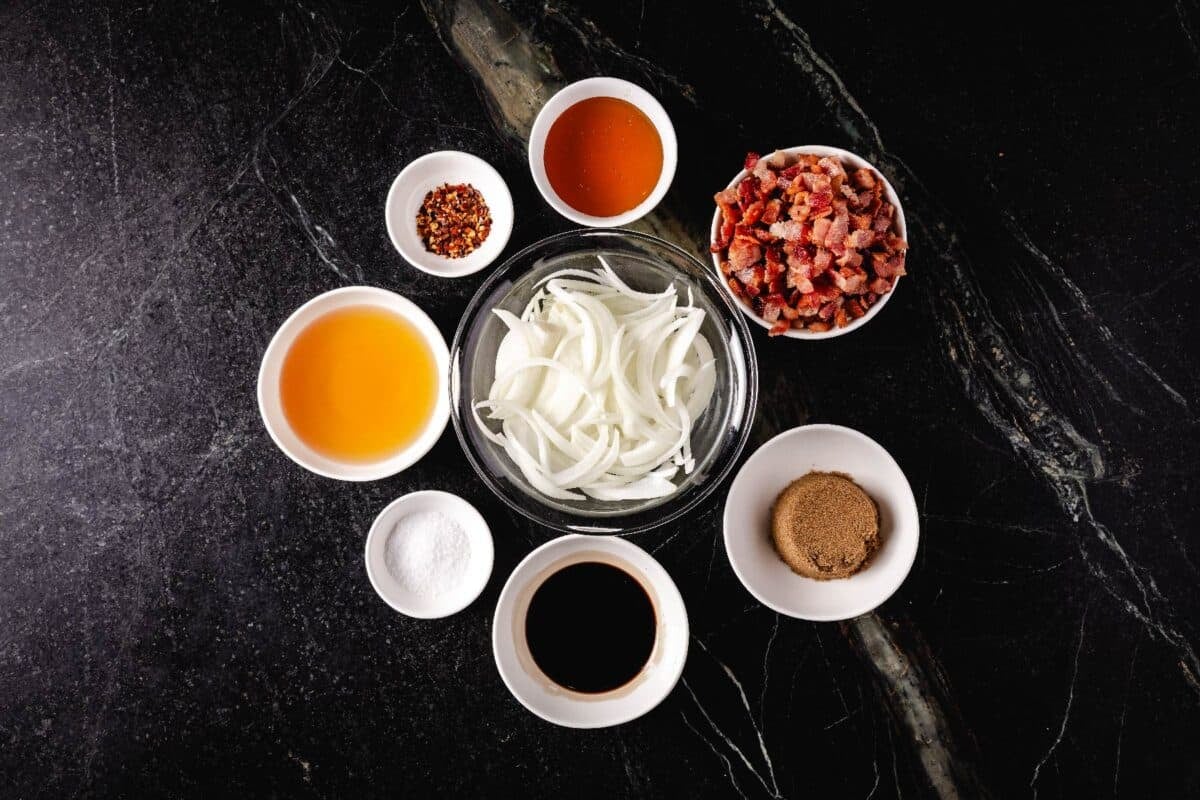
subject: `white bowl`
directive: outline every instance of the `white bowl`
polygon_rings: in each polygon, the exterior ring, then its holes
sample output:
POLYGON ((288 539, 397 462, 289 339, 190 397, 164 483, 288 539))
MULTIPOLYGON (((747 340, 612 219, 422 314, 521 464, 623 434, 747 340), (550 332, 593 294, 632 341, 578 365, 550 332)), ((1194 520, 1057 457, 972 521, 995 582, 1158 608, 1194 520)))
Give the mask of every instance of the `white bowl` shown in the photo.
POLYGON ((380 597, 395 610, 412 617, 424 619, 442 618, 463 610, 478 597, 487 584, 493 566, 494 545, 490 529, 483 517, 470 503, 455 495, 440 491, 418 491, 403 496, 392 502, 377 516, 368 533, 365 548, 366 569, 371 584, 380 597), (453 591, 429 597, 413 593, 395 579, 387 568, 385 560, 387 541, 395 525, 404 517, 418 512, 439 512, 456 522, 467 536, 470 551, 469 560, 463 580, 453 591))
MULTIPOLYGON (((854 153, 839 148, 819 145, 808 145, 781 149, 789 155, 809 154, 821 157, 837 157, 852 170, 869 168, 882 180, 886 199, 896 208, 896 232, 899 237, 907 240, 907 231, 904 213, 898 196, 890 183, 877 167, 854 153)), ((875 316, 895 293, 900 280, 900 275, 894 279, 892 289, 882 296, 860 317, 850 322, 843 328, 834 327, 827 331, 820 332, 791 328, 780 335, 790 338, 816 340, 837 337, 860 328, 875 316)), ((772 324, 762 319, 749 303, 738 297, 731 291, 720 271, 720 254, 712 253, 712 261, 720 283, 747 316, 764 329, 770 329, 772 324)), ((721 220, 721 212, 719 207, 715 210, 710 232, 710 245, 716 242, 721 220)), ((743 168, 725 188, 735 188, 752 171, 743 168)))
POLYGON ((845 620, 869 612, 889 598, 909 574, 917 551, 919 535, 918 511, 910 485, 894 459, 880 445, 862 433, 837 425, 815 424, 789 429, 766 442, 747 460, 731 484, 724 511, 724 539, 729 560, 737 577, 754 597, 777 612, 797 618, 816 621, 845 620), (876 501, 880 515, 881 547, 863 570, 845 579, 816 580, 794 573, 775 552, 770 531, 771 509, 777 497, 789 483, 812 470, 846 473, 876 501))
POLYGON ((671 691, 680 678, 687 655, 689 635, 687 613, 680 593, 665 569, 640 547, 618 537, 600 537, 572 534, 555 539, 534 550, 516 567, 502 590, 495 613, 493 632, 494 655, 500 675, 513 696, 532 713, 554 724, 576 728, 598 728, 620 724, 639 717, 658 705, 671 691), (657 627, 655 644, 648 663, 633 681, 613 691, 596 694, 576 693, 553 682, 534 663, 525 638, 525 617, 533 594, 546 578, 569 564, 588 561, 601 561, 619 567, 638 579, 654 604, 657 627))
POLYGON ((438 151, 418 158, 406 166, 392 182, 385 204, 386 227, 392 244, 407 261, 421 271, 440 277, 460 277, 472 274, 494 262, 506 246, 512 230, 514 214, 512 198, 505 181, 491 165, 474 155, 456 151, 438 151), (482 244, 472 252, 461 258, 448 258, 428 251, 417 232, 416 217, 428 193, 446 183, 453 184, 468 183, 479 191, 488 207, 492 220, 491 231, 482 244))
POLYGON ((669 117, 659 102, 644 89, 628 81, 609 77, 595 77, 573 83, 560 90, 544 105, 535 119, 529 139, 528 159, 535 184, 548 203, 563 216, 579 224, 591 227, 616 227, 636 221, 654 209, 666 193, 674 177, 678 156, 675 132, 669 117), (564 111, 579 102, 594 97, 614 97, 631 103, 645 114, 656 128, 663 147, 663 166, 658 182, 650 194, 641 204, 619 215, 602 217, 582 213, 564 202, 553 189, 545 170, 544 155, 546 139, 553 124, 564 111))
POLYGON ((274 335, 264 354, 259 373, 257 392, 260 414, 273 441, 293 461, 308 470, 322 476, 344 481, 368 481, 388 477, 406 469, 426 454, 442 434, 449 418, 449 400, 447 384, 449 358, 447 344, 433 321, 417 306, 399 294, 376 287, 354 286, 336 289, 314 297, 292 313, 274 335), (438 380, 434 409, 425 427, 412 443, 385 459, 367 463, 347 463, 330 458, 314 450, 301 440, 291 427, 283 411, 280 390, 280 377, 285 356, 299 333, 315 320, 334 310, 354 306, 376 306, 401 316, 416 328, 433 354, 438 380))

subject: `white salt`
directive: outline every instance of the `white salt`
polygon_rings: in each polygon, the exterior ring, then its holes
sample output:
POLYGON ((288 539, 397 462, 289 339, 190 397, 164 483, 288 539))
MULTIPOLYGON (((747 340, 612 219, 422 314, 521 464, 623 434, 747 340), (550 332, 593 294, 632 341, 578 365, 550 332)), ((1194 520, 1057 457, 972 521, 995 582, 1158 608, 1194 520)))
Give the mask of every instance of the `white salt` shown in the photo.
POLYGON ((464 531, 454 520, 437 511, 423 511, 405 516, 396 523, 386 543, 385 564, 394 579, 409 592, 429 597, 444 594, 455 590, 464 577, 470 556, 470 543, 464 531))

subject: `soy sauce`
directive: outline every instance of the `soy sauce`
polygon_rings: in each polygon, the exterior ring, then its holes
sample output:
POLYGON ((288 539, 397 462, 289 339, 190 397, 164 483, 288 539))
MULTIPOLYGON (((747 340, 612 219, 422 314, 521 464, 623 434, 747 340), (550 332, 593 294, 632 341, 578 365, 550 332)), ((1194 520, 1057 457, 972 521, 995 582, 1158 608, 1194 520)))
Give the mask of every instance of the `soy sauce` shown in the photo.
POLYGON ((652 602, 639 581, 619 567, 599 562, 583 562, 567 566, 548 577, 535 592, 531 600, 525 623, 526 639, 534 662, 551 680, 567 689, 583 693, 601 693, 621 687, 638 675, 649 659, 656 638, 656 616, 652 602))

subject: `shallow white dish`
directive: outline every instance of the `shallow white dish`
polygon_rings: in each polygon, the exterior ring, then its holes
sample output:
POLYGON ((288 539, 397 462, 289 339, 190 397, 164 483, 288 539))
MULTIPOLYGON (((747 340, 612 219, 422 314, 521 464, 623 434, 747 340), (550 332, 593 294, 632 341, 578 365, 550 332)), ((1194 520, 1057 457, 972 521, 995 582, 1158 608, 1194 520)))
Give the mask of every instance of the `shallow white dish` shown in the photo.
POLYGON ((336 289, 314 297, 291 314, 274 335, 264 354, 260 368, 257 391, 260 414, 273 441, 294 462, 314 473, 337 480, 366 481, 388 477, 406 469, 426 454, 442 434, 449 419, 449 401, 447 383, 449 357, 447 345, 439 330, 425 312, 401 295, 376 287, 355 286, 336 289), (336 309, 366 305, 380 307, 403 317, 416 328, 434 356, 438 381, 434 410, 424 429, 412 443, 384 460, 366 463, 350 463, 337 461, 314 450, 301 440, 292 429, 283 411, 280 390, 280 375, 286 354, 300 332, 316 319, 336 309))
MULTIPOLYGON (((885 199, 896 208, 896 230, 901 239, 907 239, 907 231, 903 207, 893 187, 881 171, 868 161, 849 151, 834 147, 819 145, 808 145, 784 148, 782 152, 793 155, 808 154, 824 157, 836 157, 852 169, 869 168, 883 181, 885 199)), ((901 278, 894 279, 892 290, 883 295, 860 317, 841 328, 834 327, 827 331, 819 332, 792 328, 780 335, 790 338, 816 340, 837 337, 860 328, 875 316, 896 292, 901 278)), ((734 294, 729 288, 720 270, 720 254, 712 253, 712 261, 720 283, 733 300, 749 318, 761 327, 769 330, 773 325, 762 319, 749 304, 734 294)), ((719 206, 714 212, 713 220, 710 230, 710 245, 716 242, 721 220, 721 212, 719 206)), ((743 168, 725 188, 734 188, 752 172, 743 168)))
POLYGON ((547 202, 564 217, 581 225, 592 227, 616 227, 636 221, 654 209, 669 189, 675 173, 678 155, 675 131, 668 115, 659 102, 648 92, 635 84, 620 79, 608 77, 594 77, 575 82, 558 91, 542 108, 535 119, 529 139, 528 159, 535 184, 547 202), (563 201, 553 189, 545 170, 544 157, 546 139, 553 124, 564 111, 579 102, 593 97, 614 97, 632 103, 648 117, 657 131, 663 147, 663 166, 658 182, 650 194, 641 204, 621 214, 607 217, 598 217, 580 212, 563 201))
POLYGON ((555 539, 534 550, 514 569, 499 596, 493 626, 493 648, 497 667, 504 682, 514 697, 532 713, 554 724, 576 728, 598 728, 620 724, 639 717, 658 705, 679 681, 687 656, 689 632, 686 608, 674 582, 663 567, 644 550, 624 539, 571 534, 555 539), (633 681, 615 690, 597 694, 586 694, 568 690, 550 680, 534 663, 525 639, 525 617, 532 595, 547 577, 565 566, 582 561, 601 561, 615 565, 638 579, 654 604, 657 624, 656 641, 648 664, 633 681))
POLYGON ((391 242, 400 254, 415 267, 426 273, 442 277, 460 277, 472 274, 493 263, 506 246, 512 230, 514 215, 512 198, 505 181, 491 165, 474 155, 457 151, 437 151, 416 159, 406 166, 392 182, 385 204, 385 222, 391 242), (478 248, 462 258, 449 258, 428 252, 417 232, 416 218, 427 193, 446 183, 452 184, 469 183, 481 193, 492 217, 492 227, 488 236, 478 248))
POLYGON ((816 424, 789 429, 765 443, 747 460, 731 484, 724 511, 724 537, 727 554, 735 574, 752 595, 766 606, 788 616, 815 621, 845 620, 869 612, 889 598, 903 582, 914 562, 919 540, 919 516, 911 487, 897 463, 880 445, 861 433, 838 425, 816 424), (820 581, 793 573, 775 551, 770 532, 771 509, 778 494, 794 480, 812 470, 846 473, 874 499, 880 511, 881 548, 862 571, 848 578, 820 581))
POLYGON ((451 493, 430 490, 410 493, 390 503, 377 517, 369 530, 365 547, 366 570, 372 586, 382 599, 395 610, 412 617, 425 619, 442 618, 463 610, 477 598, 485 587, 492 571, 494 556, 494 543, 489 527, 483 517, 470 503, 451 493), (385 561, 387 540, 397 523, 408 514, 437 511, 456 522, 467 536, 470 552, 469 560, 463 580, 455 590, 438 596, 427 597, 410 592, 390 574, 385 561))

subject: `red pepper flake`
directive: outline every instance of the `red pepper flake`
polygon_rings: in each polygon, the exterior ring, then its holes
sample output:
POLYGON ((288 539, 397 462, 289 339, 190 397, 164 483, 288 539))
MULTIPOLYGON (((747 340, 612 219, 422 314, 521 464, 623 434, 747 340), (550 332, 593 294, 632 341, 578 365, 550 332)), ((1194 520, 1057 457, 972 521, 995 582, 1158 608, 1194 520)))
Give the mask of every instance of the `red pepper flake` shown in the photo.
POLYGON ((429 252, 449 258, 461 258, 472 252, 484 242, 490 233, 492 224, 490 212, 480 192, 469 184, 444 184, 426 194, 417 216, 417 231, 425 247, 429 252))

